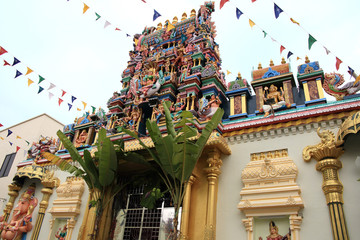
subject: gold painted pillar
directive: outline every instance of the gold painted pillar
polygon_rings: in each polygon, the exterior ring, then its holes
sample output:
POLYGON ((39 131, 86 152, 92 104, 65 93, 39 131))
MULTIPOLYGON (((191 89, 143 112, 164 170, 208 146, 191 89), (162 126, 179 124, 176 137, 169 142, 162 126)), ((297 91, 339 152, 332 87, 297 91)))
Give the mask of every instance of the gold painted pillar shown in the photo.
POLYGON ((342 168, 342 162, 338 159, 344 151, 340 146, 343 142, 336 142, 334 134, 328 130, 324 131, 320 133, 320 128, 318 128, 317 132, 322 141, 318 144, 313 146, 307 146, 303 151, 303 158, 305 161, 309 161, 313 158, 318 161, 316 165, 316 170, 322 172, 323 178, 323 182, 322 187, 330 213, 330 217, 334 240, 349 240, 343 208, 344 201, 343 200, 343 186, 339 178, 338 169, 342 168))
POLYGON ((194 105, 196 96, 194 95, 192 95, 191 98, 192 98, 191 109, 189 110, 195 110, 194 105))
POLYGON ((220 152, 217 148, 209 149, 209 156, 207 160, 208 166, 204 170, 207 175, 208 185, 207 208, 206 220, 205 233, 204 232, 205 239, 214 240, 216 239, 216 217, 217 199, 218 181, 218 177, 221 173, 220 168, 222 164, 222 160, 220 158, 220 152))
POLYGON ((19 194, 20 189, 21 191, 22 186, 16 185, 15 183, 11 183, 8 187, 9 191, 8 194, 10 197, 8 202, 4 210, 4 222, 7 222, 9 216, 13 208, 14 204, 14 203, 16 199, 19 194))
POLYGON ((53 192, 52 188, 46 187, 44 187, 41 191, 43 194, 42 200, 40 203, 39 210, 33 231, 32 230, 31 240, 37 240, 39 236, 40 231, 42 224, 47 208, 49 204, 49 199, 53 192))
POLYGON ((186 185, 185 195, 184 197, 182 209, 181 218, 181 229, 180 227, 181 235, 181 239, 189 239, 188 234, 189 221, 190 209, 191 193, 191 189, 192 185, 196 179, 196 177, 192 176, 190 176, 189 180, 186 185))

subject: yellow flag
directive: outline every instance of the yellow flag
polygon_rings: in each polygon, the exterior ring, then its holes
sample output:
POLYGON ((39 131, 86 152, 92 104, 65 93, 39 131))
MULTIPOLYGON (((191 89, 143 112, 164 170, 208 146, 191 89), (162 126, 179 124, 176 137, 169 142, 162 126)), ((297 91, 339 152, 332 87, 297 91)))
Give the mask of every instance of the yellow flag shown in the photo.
POLYGON ((358 82, 360 81, 360 74, 356 79, 353 85, 354 85, 358 82))
POLYGON ((82 101, 82 102, 84 106, 84 111, 87 105, 87 103, 86 103, 82 101))
POLYGON ((15 137, 18 139, 23 139, 19 136, 15 137))
POLYGON ((291 21, 296 24, 300 26, 300 24, 292 18, 290 18, 291 21))
POLYGON ((1 136, 0 139, 4 140, 3 136, 2 138, 1 136))
POLYGON ((28 78, 28 87, 33 83, 35 82, 33 81, 32 80, 28 78))
POLYGON ((249 20, 249 24, 251 28, 256 24, 250 19, 249 20))
POLYGON ((302 58, 298 57, 297 56, 297 60, 300 60, 302 58))
POLYGON ((168 21, 167 31, 171 31, 170 30, 175 28, 174 25, 173 25, 169 22, 168 21))
POLYGON ((83 14, 89 9, 89 6, 84 3, 83 14))
POLYGON ((81 109, 79 108, 77 108, 77 111, 81 111, 81 109))
POLYGON ((27 73, 24 75, 27 75, 33 72, 33 70, 28 67, 27 68, 27 73))
POLYGON ((227 75, 231 74, 232 73, 228 70, 225 71, 227 71, 227 75))

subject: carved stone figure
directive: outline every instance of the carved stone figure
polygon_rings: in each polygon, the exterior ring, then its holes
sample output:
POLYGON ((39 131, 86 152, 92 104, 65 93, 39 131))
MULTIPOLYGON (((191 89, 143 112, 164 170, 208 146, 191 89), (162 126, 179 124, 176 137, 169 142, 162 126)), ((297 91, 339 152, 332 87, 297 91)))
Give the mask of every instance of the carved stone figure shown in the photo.
POLYGON ((84 128, 81 133, 77 139, 75 141, 75 147, 79 147, 85 144, 85 143, 87 139, 88 135, 87 131, 84 128))
POLYGON ((279 89, 281 89, 281 93, 278 91, 276 86, 272 84, 270 87, 271 88, 266 87, 264 88, 265 92, 264 97, 264 104, 262 109, 265 113, 264 117, 267 117, 270 113, 271 110, 272 112, 276 109, 278 109, 284 106, 290 107, 290 105, 285 102, 284 96, 284 92, 282 88, 279 89))
POLYGON ((29 187, 21 196, 18 203, 14 209, 12 217, 10 223, 4 222, 4 218, 2 215, 0 218, 0 230, 2 230, 1 234, 1 238, 5 240, 17 240, 21 239, 23 233, 31 231, 33 226, 31 222, 32 214, 34 210, 38 203, 38 199, 34 196, 35 192, 35 185, 30 185, 29 187))
POLYGON ((206 120, 210 120, 213 115, 214 115, 216 111, 220 106, 221 102, 222 103, 219 97, 213 94, 208 102, 204 97, 200 100, 200 111, 199 113, 201 118, 205 118, 206 120))

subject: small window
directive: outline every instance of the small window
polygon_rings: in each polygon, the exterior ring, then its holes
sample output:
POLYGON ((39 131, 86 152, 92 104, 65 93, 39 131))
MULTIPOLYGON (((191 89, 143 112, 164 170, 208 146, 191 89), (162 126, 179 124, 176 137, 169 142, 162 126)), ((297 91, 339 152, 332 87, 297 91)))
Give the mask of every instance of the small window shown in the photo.
POLYGON ((9 173, 15 157, 16 153, 14 153, 10 154, 6 155, 6 156, 1 167, 0 172, 0 178, 3 177, 9 176, 8 175, 9 173))

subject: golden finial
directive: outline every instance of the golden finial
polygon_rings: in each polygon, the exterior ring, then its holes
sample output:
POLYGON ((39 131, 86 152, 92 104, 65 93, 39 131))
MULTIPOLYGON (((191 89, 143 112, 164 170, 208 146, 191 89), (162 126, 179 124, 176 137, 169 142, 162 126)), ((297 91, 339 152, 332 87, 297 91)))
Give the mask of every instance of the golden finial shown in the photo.
POLYGON ((262 66, 260 62, 258 65, 258 69, 262 69, 262 66))
POLYGON ((239 71, 238 74, 238 79, 242 79, 241 73, 239 71))
POLYGON ((173 23, 173 25, 177 23, 178 22, 178 18, 175 16, 173 19, 172 25, 173 23))
POLYGON ((195 17, 196 16, 196 12, 195 9, 192 9, 190 15, 190 17, 195 17))
POLYGON ((156 31, 157 30, 161 30, 162 28, 162 23, 158 23, 156 31))
POLYGON ((286 62, 283 56, 282 59, 281 64, 285 64, 286 62))
POLYGON ((77 123, 77 120, 79 119, 75 118, 74 123, 77 123))
POLYGON ((273 60, 270 60, 270 65, 268 66, 274 66, 273 60))
POLYGON ((187 14, 184 12, 182 15, 181 21, 183 21, 187 19, 187 14))
POLYGON ((305 56, 305 63, 309 63, 310 61, 308 57, 309 56, 305 56))

